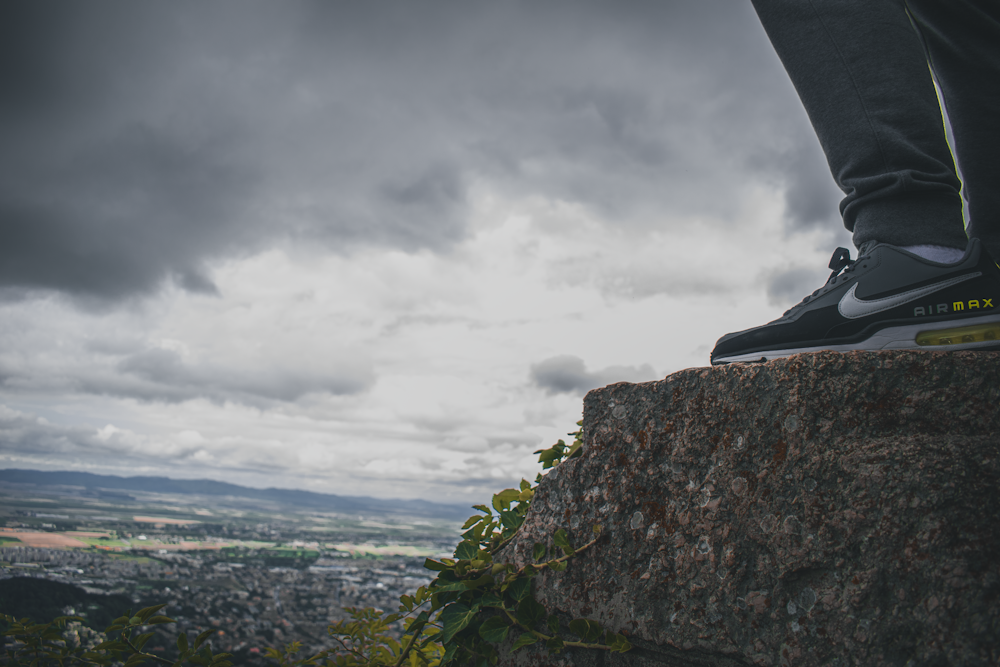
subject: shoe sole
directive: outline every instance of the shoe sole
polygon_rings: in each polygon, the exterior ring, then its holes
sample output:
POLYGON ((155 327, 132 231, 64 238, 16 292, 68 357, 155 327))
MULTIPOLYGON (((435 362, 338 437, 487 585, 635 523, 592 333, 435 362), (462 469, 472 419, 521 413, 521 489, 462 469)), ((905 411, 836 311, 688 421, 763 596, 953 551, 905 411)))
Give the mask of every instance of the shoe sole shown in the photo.
POLYGON ((1000 316, 992 315, 949 322, 918 324, 882 329, 864 341, 846 344, 761 351, 723 357, 712 361, 713 365, 745 362, 763 362, 802 353, 825 351, 846 352, 860 350, 872 351, 885 350, 914 350, 934 352, 944 352, 964 350, 1000 351, 1000 316))

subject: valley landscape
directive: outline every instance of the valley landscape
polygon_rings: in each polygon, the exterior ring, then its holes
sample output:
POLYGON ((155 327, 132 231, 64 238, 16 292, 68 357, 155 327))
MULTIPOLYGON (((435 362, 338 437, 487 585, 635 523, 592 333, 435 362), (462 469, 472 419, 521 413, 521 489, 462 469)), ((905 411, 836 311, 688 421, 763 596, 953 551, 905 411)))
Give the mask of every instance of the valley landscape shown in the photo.
POLYGON ((338 496, 276 489, 260 490, 213 482, 0 470, 0 612, 42 620, 61 614, 78 614, 96 631, 126 610, 167 602, 164 612, 178 623, 160 627, 150 650, 170 659, 180 631, 193 635, 212 628, 214 650, 234 653, 240 664, 264 663, 262 650, 300 640, 307 652, 329 647, 326 625, 347 617, 344 607, 372 607, 395 610, 399 596, 429 582, 432 574, 423 568, 424 558, 450 554, 459 538, 460 521, 474 511, 453 505, 338 496))

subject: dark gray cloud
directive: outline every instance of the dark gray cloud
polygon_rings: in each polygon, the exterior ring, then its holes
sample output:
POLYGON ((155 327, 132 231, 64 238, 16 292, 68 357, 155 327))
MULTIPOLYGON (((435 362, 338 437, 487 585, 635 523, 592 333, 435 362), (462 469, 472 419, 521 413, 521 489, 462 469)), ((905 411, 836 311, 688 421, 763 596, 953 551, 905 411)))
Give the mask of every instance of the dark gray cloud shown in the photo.
POLYGON ((115 394, 150 400, 178 401, 203 398, 219 402, 229 401, 250 404, 259 404, 263 401, 294 401, 309 393, 324 393, 336 395, 355 394, 369 389, 375 380, 374 372, 370 365, 362 360, 341 363, 335 371, 275 368, 271 367, 236 371, 232 369, 211 367, 200 368, 187 363, 178 352, 169 349, 151 348, 127 356, 117 364, 116 369, 125 378, 88 387, 90 392, 115 394))
POLYGON ((820 270, 797 267, 777 271, 765 277, 766 292, 770 305, 783 307, 793 305, 799 301, 805 296, 823 285, 827 275, 820 270))
POLYGON ((628 366, 613 366, 589 373, 583 360, 570 354, 552 357, 530 366, 530 377, 533 383, 550 394, 563 393, 584 393, 592 389, 616 382, 639 382, 657 379, 657 372, 648 363, 638 367, 628 366))
POLYGON ((3 452, 8 455, 15 454, 29 455, 41 452, 56 460, 67 458, 78 459, 81 455, 88 456, 98 455, 115 456, 134 450, 136 438, 128 438, 126 434, 107 431, 107 437, 101 437, 97 429, 75 426, 68 426, 51 423, 34 415, 17 411, 0 404, 0 441, 4 442, 3 452))
POLYGON ((174 349, 147 346, 135 341, 110 339, 106 342, 89 343, 76 355, 68 354, 47 366, 39 360, 45 354, 40 350, 52 341, 41 341, 33 351, 23 344, 16 353, 0 354, 0 389, 19 394, 56 390, 170 403, 202 399, 221 405, 227 403, 246 405, 263 409, 298 401, 311 394, 341 396, 357 395, 369 391, 376 381, 376 374, 370 360, 362 353, 348 351, 328 352, 319 361, 306 354, 296 357, 286 355, 279 364, 271 356, 273 349, 262 346, 259 359, 241 358, 196 362, 174 349), (22 363, 25 358, 35 360, 35 364, 22 363))
POLYGON ((805 149, 809 142, 803 141, 803 148, 784 162, 786 178, 785 182, 786 220, 789 227, 794 230, 823 229, 837 229, 843 225, 839 211, 839 203, 843 194, 836 185, 828 169, 821 151, 805 149))
MULTIPOLYGON (((739 186, 737 173, 751 163, 762 166, 761 178, 790 184, 789 215, 807 225, 823 218, 822 180, 796 160, 809 127, 749 5, 723 0, 630 3, 626 6, 597 2, 506 3, 410 2, 349 3, 240 1, 148 3, 114 0, 91 4, 40 1, 4 5, 0 31, 0 237, 0 287, 9 299, 51 289, 80 299, 112 302, 153 291, 167 279, 186 290, 212 293, 211 262, 284 242, 343 254, 362 246, 445 251, 468 234, 469 192, 475 182, 512 197, 540 195, 579 203, 636 232, 662 224, 662 211, 724 213, 736 205, 728 193, 739 186)), ((816 163, 815 140, 811 138, 803 159, 816 163)))
POLYGON ((255 181, 251 168, 228 163, 213 143, 185 145, 184 141, 144 126, 122 128, 119 134, 82 149, 67 162, 47 168, 33 163, 5 171, 0 188, 0 223, 5 241, 0 247, 0 284, 28 288, 58 289, 74 295, 99 295, 117 299, 138 291, 150 291, 162 278, 173 277, 186 290, 211 293, 216 289, 201 266, 209 254, 248 240, 238 224, 255 181))

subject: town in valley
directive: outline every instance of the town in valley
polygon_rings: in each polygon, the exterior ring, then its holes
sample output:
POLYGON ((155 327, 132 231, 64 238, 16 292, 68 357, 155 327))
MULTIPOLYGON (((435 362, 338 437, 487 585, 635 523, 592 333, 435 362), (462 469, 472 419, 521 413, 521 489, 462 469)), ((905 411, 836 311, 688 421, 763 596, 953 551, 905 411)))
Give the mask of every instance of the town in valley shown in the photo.
POLYGON ((290 502, 232 495, 110 489, 49 483, 21 483, 9 474, 0 483, 0 612, 43 622, 61 614, 82 616, 87 622, 73 625, 79 641, 95 643, 108 622, 128 610, 166 603, 163 613, 177 622, 156 626, 157 636, 147 644, 147 650, 168 659, 175 654, 178 633, 192 637, 212 628, 212 650, 234 654, 237 664, 266 664, 264 649, 301 642, 303 651, 312 654, 335 645, 326 627, 349 616, 345 608, 375 608, 396 612, 400 596, 429 583, 434 574, 422 566, 427 557, 449 557, 459 539, 463 507, 401 504, 397 512, 386 514, 385 503, 371 503, 379 515, 365 514, 373 509, 360 502, 333 512, 314 499, 310 508, 290 502))

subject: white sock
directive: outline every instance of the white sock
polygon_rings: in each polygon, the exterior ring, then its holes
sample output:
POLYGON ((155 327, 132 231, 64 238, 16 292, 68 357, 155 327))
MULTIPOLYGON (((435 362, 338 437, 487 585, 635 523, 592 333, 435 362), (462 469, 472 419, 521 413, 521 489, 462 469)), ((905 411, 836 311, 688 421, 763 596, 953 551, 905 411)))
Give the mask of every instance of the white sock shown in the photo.
POLYGON ((956 248, 934 245, 916 245, 912 246, 900 246, 900 249, 904 250, 928 260, 945 264, 950 264, 958 262, 965 254, 965 250, 956 248))

